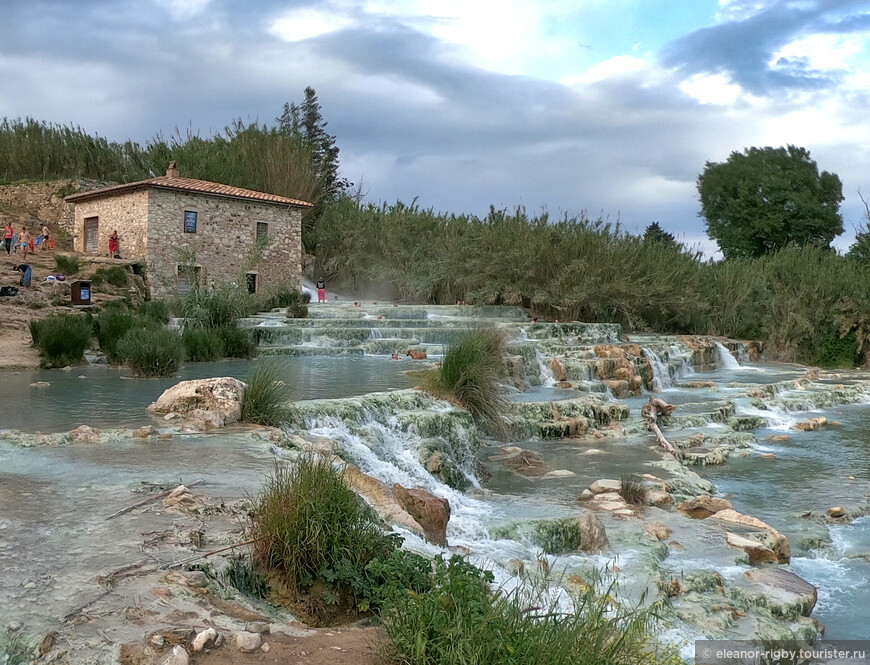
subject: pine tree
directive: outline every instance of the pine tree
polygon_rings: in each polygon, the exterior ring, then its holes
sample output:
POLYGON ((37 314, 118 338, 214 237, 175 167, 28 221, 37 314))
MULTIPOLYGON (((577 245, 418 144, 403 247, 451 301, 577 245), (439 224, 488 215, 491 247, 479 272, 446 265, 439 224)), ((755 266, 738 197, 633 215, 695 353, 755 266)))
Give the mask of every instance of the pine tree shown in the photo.
POLYGON ((643 236, 644 242, 650 242, 657 241, 677 245, 674 235, 662 229, 658 222, 653 222, 647 227, 643 236))

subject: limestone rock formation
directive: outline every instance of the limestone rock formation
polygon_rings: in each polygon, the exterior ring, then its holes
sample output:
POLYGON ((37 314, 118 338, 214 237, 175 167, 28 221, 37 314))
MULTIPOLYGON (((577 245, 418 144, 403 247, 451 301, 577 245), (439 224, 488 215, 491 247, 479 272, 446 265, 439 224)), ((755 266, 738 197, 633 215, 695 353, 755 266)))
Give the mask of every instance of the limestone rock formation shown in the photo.
POLYGON ((420 488, 409 489, 395 483, 391 488, 398 502, 407 513, 411 515, 424 530, 426 535, 426 539, 435 544, 443 547, 447 546, 446 530, 450 515, 450 507, 448 501, 420 488))
POLYGON ((704 519, 725 510, 732 508, 732 504, 725 499, 704 495, 700 495, 677 504, 676 508, 688 516, 695 519, 704 519))
POLYGON ((240 419, 242 395, 246 386, 244 382, 231 377, 219 377, 206 379, 183 381, 168 389, 153 403, 146 409, 151 413, 176 413, 218 426, 234 423, 240 419))

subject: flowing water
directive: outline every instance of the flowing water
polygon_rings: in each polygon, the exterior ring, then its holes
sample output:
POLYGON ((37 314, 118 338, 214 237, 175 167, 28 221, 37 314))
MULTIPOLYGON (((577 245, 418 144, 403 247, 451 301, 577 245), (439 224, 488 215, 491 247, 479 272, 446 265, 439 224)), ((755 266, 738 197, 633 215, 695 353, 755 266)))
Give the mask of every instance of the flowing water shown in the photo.
MULTIPOLYGON (((659 451, 635 424, 649 391, 619 400, 630 409, 625 435, 591 439, 550 439, 516 433, 511 443, 541 456, 552 476, 523 477, 496 460, 501 444, 480 438, 466 415, 447 404, 402 391, 386 396, 369 393, 406 389, 415 383, 403 371, 422 367, 418 361, 389 359, 413 343, 437 352, 482 316, 505 330, 512 342, 511 352, 529 387, 511 398, 521 407, 570 411, 577 398, 605 400, 618 385, 601 375, 613 370, 591 346, 616 344, 614 327, 530 323, 521 311, 508 308, 359 308, 345 303, 312 309, 311 319, 290 324, 274 313, 247 321, 258 333, 263 352, 282 357, 282 374, 310 432, 334 440, 348 459, 383 482, 422 487, 449 500, 452 511, 447 533, 450 543, 468 548, 477 562, 495 569, 499 580, 506 580, 509 561, 547 558, 554 569, 582 574, 619 563, 621 589, 629 596, 654 587, 657 575, 713 568, 736 585, 749 567, 707 538, 704 524, 658 508, 646 509, 670 529, 687 550, 670 550, 656 561, 632 522, 607 521, 608 534, 617 554, 547 556, 521 526, 531 520, 550 520, 575 515, 577 495, 595 479, 620 477, 626 470, 671 478, 659 451), (450 485, 423 461, 434 450, 454 463, 450 485), (548 358, 561 358, 573 388, 556 387, 548 358)), ((725 464, 694 467, 742 512, 762 519, 788 536, 793 548, 792 569, 821 589, 813 616, 825 624, 828 638, 870 638, 864 617, 870 607, 870 516, 830 527, 801 515, 822 513, 832 506, 864 506, 870 494, 870 410, 861 372, 807 383, 805 368, 794 365, 740 365, 730 350, 717 341, 700 354, 676 338, 650 336, 634 340, 644 350, 636 366, 649 362, 649 388, 677 407, 671 436, 702 435, 714 441, 756 422, 745 449, 733 451, 725 464), (792 431, 800 418, 824 416, 841 424, 813 431, 792 431), (748 394, 768 387, 764 401, 748 394)), ((233 501, 256 491, 278 457, 289 454, 244 431, 225 431, 161 441, 124 438, 102 443, 22 448, 0 438, 0 625, 13 620, 44 630, 81 603, 95 573, 136 557, 141 534, 157 527, 150 512, 127 521, 105 522, 106 513, 127 504, 142 482, 170 485, 203 478, 202 494, 233 501)), ((177 377, 163 380, 131 379, 125 370, 99 366, 11 373, 0 376, 0 431, 64 432, 83 424, 105 428, 128 428, 161 421, 149 419, 144 408, 178 380, 215 376, 247 377, 259 360, 186 365, 177 377)), ((404 531, 408 546, 431 553, 441 550, 404 531)), ((706 634, 699 627, 681 626, 681 636, 706 634)))

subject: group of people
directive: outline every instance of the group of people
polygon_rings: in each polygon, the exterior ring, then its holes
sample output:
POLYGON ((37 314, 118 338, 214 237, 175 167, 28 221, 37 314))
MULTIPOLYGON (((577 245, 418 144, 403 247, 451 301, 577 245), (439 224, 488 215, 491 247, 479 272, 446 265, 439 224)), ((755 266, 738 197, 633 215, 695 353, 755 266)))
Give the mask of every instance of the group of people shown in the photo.
POLYGON ((29 233, 26 227, 22 227, 21 232, 16 232, 11 222, 7 222, 4 228, 3 235, 3 246, 6 250, 8 256, 14 253, 21 253, 23 261, 26 261, 28 252, 35 252, 38 245, 41 251, 47 250, 53 248, 53 243, 48 226, 43 224, 41 234, 35 238, 29 233))

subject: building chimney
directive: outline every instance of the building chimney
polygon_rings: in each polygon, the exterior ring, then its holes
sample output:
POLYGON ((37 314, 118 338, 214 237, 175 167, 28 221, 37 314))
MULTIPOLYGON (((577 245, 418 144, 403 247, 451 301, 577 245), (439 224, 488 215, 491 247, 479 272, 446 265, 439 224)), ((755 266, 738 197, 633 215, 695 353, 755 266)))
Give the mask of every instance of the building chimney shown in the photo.
POLYGON ((166 173, 166 177, 173 178, 179 178, 179 170, 177 166, 177 162, 174 160, 169 163, 166 173))

